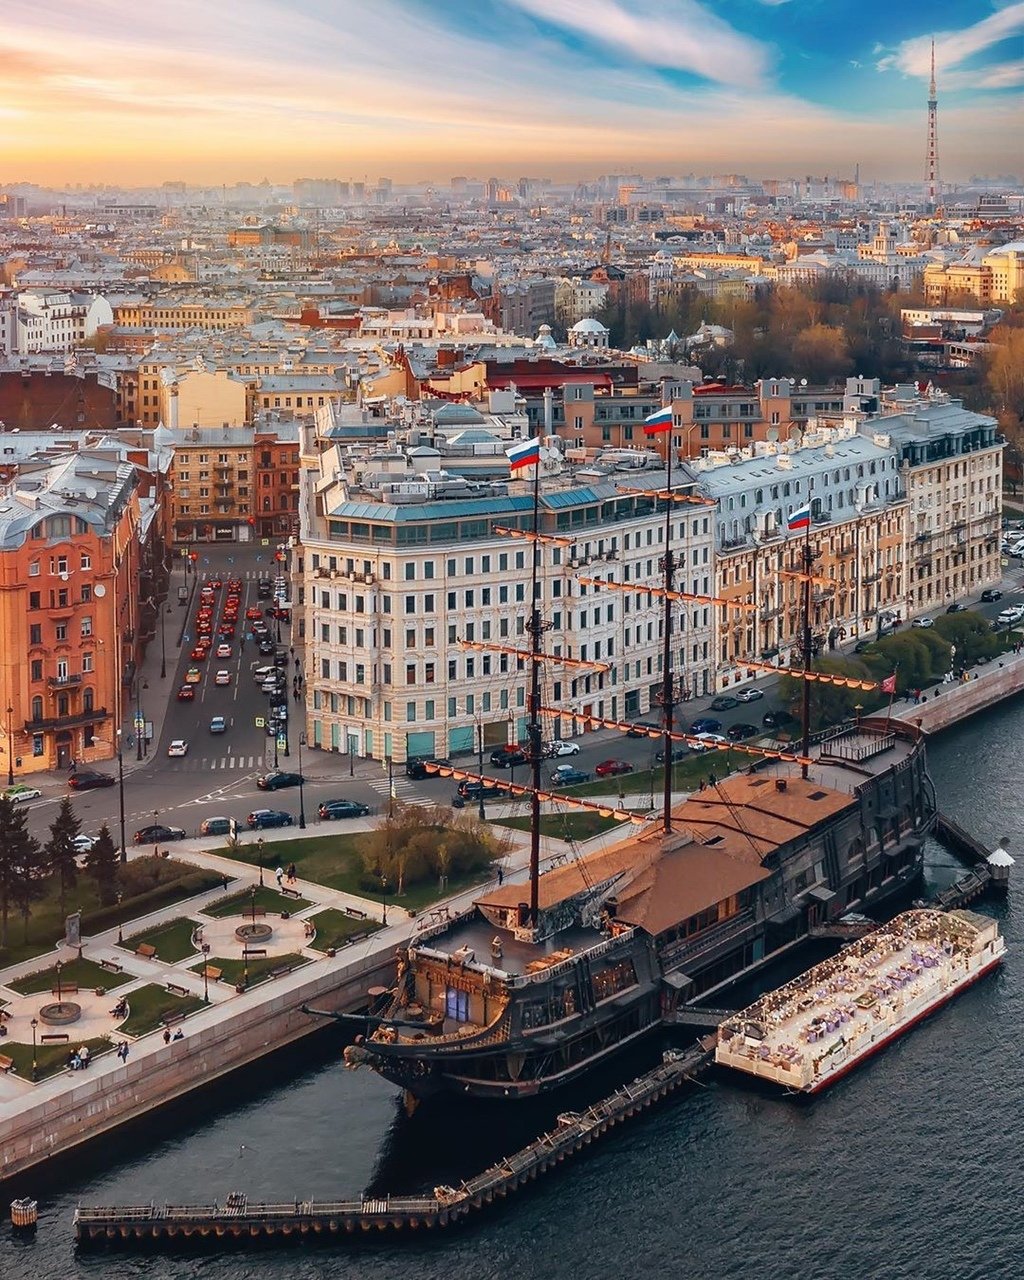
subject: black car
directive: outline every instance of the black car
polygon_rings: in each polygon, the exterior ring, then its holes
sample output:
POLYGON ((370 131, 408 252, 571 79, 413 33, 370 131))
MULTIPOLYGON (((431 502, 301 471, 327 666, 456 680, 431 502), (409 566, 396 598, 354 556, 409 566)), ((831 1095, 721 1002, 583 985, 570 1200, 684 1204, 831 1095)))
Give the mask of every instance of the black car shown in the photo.
POLYGON ((982 591, 980 598, 981 602, 994 602, 1000 600, 1003 594, 1001 590, 989 588, 982 591))
POLYGON ((283 650, 275 650, 274 655, 274 665, 282 669, 287 667, 289 663, 289 656, 287 652, 283 650))
POLYGON ((724 711, 733 709, 740 704, 735 697, 722 695, 715 698, 710 705, 710 709, 714 711, 724 711))
POLYGON ((440 776, 436 770, 432 771, 428 766, 451 768, 451 762, 447 759, 431 757, 411 757, 406 762, 405 768, 406 776, 414 780, 421 780, 431 778, 436 778, 440 776))
POLYGON ((273 588, 272 582, 268 579, 259 579, 257 586, 257 599, 271 599, 273 588))
MULTIPOLYGON (((689 749, 687 745, 683 743, 678 743, 673 746, 671 752, 671 758, 674 763, 683 760, 689 753, 689 749)), ((663 764, 665 760, 664 749, 659 749, 655 754, 654 758, 656 763, 663 764)))
POLYGON ((759 732, 757 727, 748 723, 735 723, 726 730, 726 735, 729 740, 734 742, 738 742, 750 737, 756 736, 759 732))
POLYGON ((647 731, 660 729, 660 726, 645 722, 639 722, 631 726, 626 732, 625 736, 632 739, 643 738, 649 736, 647 731))
POLYGON ((259 653, 264 656, 269 656, 275 654, 276 650, 276 645, 274 641, 267 639, 259 642, 258 647, 259 653))
POLYGON ((187 835, 184 829, 157 824, 153 824, 136 831, 134 838, 136 844, 165 842, 167 841, 184 839, 187 835))
POLYGON ((84 770, 73 773, 69 779, 69 786, 76 790, 82 790, 105 787, 114 785, 115 779, 112 775, 108 775, 95 771, 84 770))
POLYGON ((258 790, 274 790, 301 785, 305 780, 301 774, 281 771, 273 771, 257 778, 256 783, 258 790))
POLYGON ((500 768, 510 768, 527 762, 528 757, 520 748, 509 747, 497 749, 490 754, 490 762, 492 766, 500 768))
POLYGON ((250 829, 260 829, 290 826, 293 822, 291 815, 286 812, 267 809, 260 809, 248 814, 247 823, 250 829))
POLYGON ((590 781, 591 773, 569 766, 562 766, 551 775, 551 786, 556 787, 563 787, 572 786, 590 781))
POLYGON ((797 718, 787 711, 783 709, 768 712, 762 717, 762 722, 766 727, 775 728, 799 724, 797 718))
POLYGON ((953 614, 966 611, 967 606, 959 602, 953 602, 946 608, 945 612, 948 614, 953 614))
POLYGON ((462 808, 469 803, 478 804, 482 796, 484 802, 508 800, 507 794, 495 787, 488 787, 481 782, 461 781, 451 803, 453 808, 462 808))
POLYGON ((321 803, 318 808, 318 814, 321 819, 336 819, 365 816, 369 814, 370 810, 368 806, 359 802, 345 799, 338 799, 321 803))

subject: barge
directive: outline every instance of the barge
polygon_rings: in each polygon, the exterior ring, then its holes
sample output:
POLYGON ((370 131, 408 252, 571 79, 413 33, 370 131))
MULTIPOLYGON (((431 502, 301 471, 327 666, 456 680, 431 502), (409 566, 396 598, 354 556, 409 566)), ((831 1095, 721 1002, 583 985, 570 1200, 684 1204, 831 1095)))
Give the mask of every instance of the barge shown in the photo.
POLYGON ((799 1093, 819 1093, 995 968, 1003 958, 1006 946, 994 920, 970 911, 913 910, 902 914, 719 1025, 716 1062, 799 1093))

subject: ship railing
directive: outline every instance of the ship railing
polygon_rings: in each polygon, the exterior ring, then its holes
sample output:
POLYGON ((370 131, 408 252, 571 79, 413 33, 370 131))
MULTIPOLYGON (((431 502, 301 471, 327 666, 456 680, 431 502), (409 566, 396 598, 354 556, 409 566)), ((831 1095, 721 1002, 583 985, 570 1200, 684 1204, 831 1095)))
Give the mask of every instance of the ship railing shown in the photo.
POLYGON ((662 963, 667 966, 673 966, 678 962, 685 963, 704 954, 726 940, 733 940, 738 931, 750 927, 754 922, 753 910, 746 909, 733 915, 661 955, 662 963))
POLYGON ((579 952, 567 959, 535 973, 518 975, 509 980, 508 985, 513 988, 526 986, 532 983, 543 982, 569 971, 574 968, 583 956, 589 961, 600 957, 627 943, 634 937, 636 930, 632 928, 617 934, 594 947, 579 952))

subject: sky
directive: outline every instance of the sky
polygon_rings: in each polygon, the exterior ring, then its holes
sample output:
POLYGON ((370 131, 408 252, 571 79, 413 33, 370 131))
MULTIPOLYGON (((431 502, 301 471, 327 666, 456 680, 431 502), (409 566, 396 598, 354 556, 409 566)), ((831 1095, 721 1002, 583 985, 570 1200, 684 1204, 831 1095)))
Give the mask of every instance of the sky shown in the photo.
POLYGON ((921 181, 924 173, 930 42, 935 39, 940 177, 948 183, 1024 170, 1024 0, 496 0, 3 0, 0 33, 0 182, 225 183, 310 177, 445 183, 453 176, 583 180, 605 173, 743 173, 755 178, 830 174, 850 177, 858 163, 862 181, 921 181))

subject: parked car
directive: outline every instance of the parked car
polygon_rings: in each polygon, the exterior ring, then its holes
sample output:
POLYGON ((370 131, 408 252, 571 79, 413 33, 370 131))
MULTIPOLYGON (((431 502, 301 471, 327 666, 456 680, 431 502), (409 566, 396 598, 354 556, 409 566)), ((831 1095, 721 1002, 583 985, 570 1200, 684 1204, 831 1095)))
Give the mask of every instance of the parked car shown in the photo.
POLYGON ((591 777, 590 773, 568 766, 562 766, 551 775, 551 785, 559 787, 576 785, 589 781, 591 777))
POLYGON ((492 766, 499 768, 510 768, 527 762, 529 756, 517 747, 504 747, 491 752, 489 759, 492 766))
POLYGON ((352 800, 340 799, 320 803, 318 810, 319 818, 330 820, 365 816, 370 813, 369 806, 352 800))
POLYGON ((297 773, 286 772, 278 770, 257 777, 256 784, 259 790, 275 790, 299 785, 305 781, 304 777, 297 773))
POLYGON ((211 718, 208 731, 212 734, 217 735, 225 733, 227 729, 226 717, 218 715, 211 718))
POLYGON ((934 620, 930 617, 926 616, 913 619, 911 628, 926 629, 934 627, 934 620))
POLYGON ((710 705, 710 709, 716 711, 725 711, 733 709, 740 704, 736 697, 723 695, 715 698, 710 705))
POLYGON ((152 824, 135 832, 134 839, 135 844, 152 843, 157 843, 183 839, 187 836, 184 829, 160 824, 152 824))
MULTIPOLYGON (((675 743, 671 749, 671 759, 673 763, 683 760, 689 753, 689 749, 687 745, 683 743, 675 743)), ((656 763, 664 765, 665 759, 664 749, 659 749, 655 754, 654 758, 656 763)))
POLYGON ((180 739, 176 739, 171 741, 167 749, 167 753, 168 757, 184 757, 188 751, 188 744, 186 740, 180 739))
POLYGON ((258 809, 248 815, 247 824, 251 829, 261 829, 288 826, 292 825, 293 820, 290 814, 283 811, 267 809, 258 809))
POLYGON ((235 820, 227 817, 214 817, 204 820, 200 825, 199 831, 201 836, 220 835, 227 835, 232 833, 235 820))
POLYGON ((552 757, 573 756, 579 754, 580 750, 579 743, 572 741, 557 739, 548 742, 544 744, 544 749, 545 755, 552 757))
POLYGON ((988 588, 982 591, 980 599, 984 603, 995 602, 1001 599, 1003 594, 1001 590, 988 588))
POLYGON ((273 584, 269 579, 260 579, 257 584, 257 598, 262 599, 268 599, 272 596, 273 584))
POLYGON ((738 742, 757 735, 759 731, 755 725, 747 723, 735 723, 726 730, 726 737, 731 741, 738 742))
POLYGON ((648 730, 659 730, 662 726, 647 722, 638 722, 630 727, 626 732, 626 737, 634 739, 643 738, 649 736, 648 730))
POLYGON ((598 777, 613 776, 629 773, 633 771, 633 765, 626 761, 618 759, 610 759, 599 762, 595 767, 594 772, 598 777))
POLYGON ((799 722, 793 715, 784 709, 780 709, 768 712, 762 717, 762 722, 766 727, 775 728, 798 724, 799 722))
POLYGON ((1003 626, 1012 626, 1024 619, 1024 606, 1016 605, 1012 605, 1003 609, 998 615, 996 619, 996 624, 1003 626))
POLYGON ((754 687, 741 689, 736 691, 735 696, 737 702, 742 703, 751 703, 763 699, 764 693, 761 689, 754 687))
POLYGON ((473 781, 463 780, 459 784, 451 803, 454 808, 461 808, 470 803, 478 804, 482 796, 484 803, 499 801, 506 801, 509 797, 499 788, 489 787, 482 783, 473 781))
POLYGON ((698 735, 702 733, 717 733, 722 729, 722 725, 720 721, 712 717, 700 717, 691 723, 689 731, 691 735, 698 735))
POLYGON ((255 681, 258 683, 271 678, 276 678, 277 674, 277 668, 273 665, 259 665, 252 670, 252 675, 255 681))
POLYGON ((436 778, 440 776, 436 771, 431 771, 428 766, 451 768, 451 762, 445 758, 425 757, 411 757, 406 761, 405 772, 410 779, 417 780, 436 778))
POLYGON ((113 786, 116 779, 111 775, 104 774, 96 771, 85 770, 73 773, 68 780, 68 785, 74 790, 82 790, 113 786))
POLYGON ((692 751, 699 753, 711 749, 714 744, 727 744, 731 740, 726 736, 719 733, 702 733, 697 736, 698 741, 690 744, 692 751))
POLYGON ((258 648, 259 653, 263 656, 272 656, 275 652, 275 642, 269 639, 259 641, 258 648))
POLYGON ((948 614, 953 614, 966 611, 967 606, 962 603, 953 601, 944 611, 948 614))
POLYGON ((42 794, 41 790, 26 784, 17 784, 8 788, 4 792, 5 797, 14 803, 23 803, 41 796, 42 794))
POLYGON ((80 834, 72 839, 72 845, 76 854, 81 855, 88 854, 98 841, 98 836, 92 836, 84 834, 80 834))

